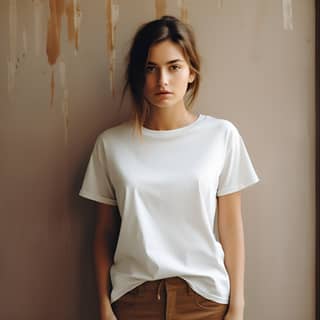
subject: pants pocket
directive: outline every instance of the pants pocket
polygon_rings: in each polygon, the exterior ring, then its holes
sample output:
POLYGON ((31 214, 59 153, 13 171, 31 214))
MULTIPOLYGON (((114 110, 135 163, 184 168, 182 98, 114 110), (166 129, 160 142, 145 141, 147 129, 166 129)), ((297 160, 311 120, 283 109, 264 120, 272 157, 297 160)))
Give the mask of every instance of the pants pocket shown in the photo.
POLYGON ((113 305, 124 304, 129 304, 133 305, 137 300, 139 298, 137 292, 137 288, 134 288, 124 294, 119 298, 115 301, 114 300, 113 305))
POLYGON ((223 313, 228 309, 228 304, 220 303, 209 299, 199 294, 191 288, 190 289, 194 304, 198 307, 198 308, 206 310, 214 310, 214 309, 223 313))

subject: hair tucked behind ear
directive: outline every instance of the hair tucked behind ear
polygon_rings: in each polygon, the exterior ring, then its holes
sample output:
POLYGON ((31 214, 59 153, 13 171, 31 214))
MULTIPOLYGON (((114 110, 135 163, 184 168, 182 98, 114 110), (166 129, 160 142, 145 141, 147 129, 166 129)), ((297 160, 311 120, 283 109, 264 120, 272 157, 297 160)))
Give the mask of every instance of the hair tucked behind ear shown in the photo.
POLYGON ((133 38, 131 46, 126 58, 127 63, 125 84, 123 88, 121 101, 121 105, 126 91, 129 87, 133 102, 131 112, 136 128, 141 136, 141 129, 149 111, 149 106, 144 101, 143 91, 145 82, 145 67, 149 52, 151 46, 162 41, 169 40, 179 45, 182 49, 186 60, 191 70, 195 73, 195 77, 194 81, 188 84, 186 96, 186 106, 189 110, 192 104, 195 99, 199 89, 200 75, 200 58, 197 51, 194 34, 192 27, 173 16, 169 15, 164 15, 159 19, 153 20, 140 26, 133 38))

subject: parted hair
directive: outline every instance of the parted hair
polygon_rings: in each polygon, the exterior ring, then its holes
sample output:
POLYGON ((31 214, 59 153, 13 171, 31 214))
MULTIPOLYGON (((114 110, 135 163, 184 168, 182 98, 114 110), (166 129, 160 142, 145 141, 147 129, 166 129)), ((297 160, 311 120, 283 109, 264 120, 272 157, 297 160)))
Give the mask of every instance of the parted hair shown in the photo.
POLYGON ((149 105, 145 101, 143 92, 145 83, 145 69, 149 53, 151 46, 158 43, 166 40, 170 40, 181 47, 186 61, 191 69, 195 74, 194 82, 188 83, 185 97, 186 99, 185 104, 187 109, 191 108, 199 89, 200 75, 200 58, 196 46, 194 34, 192 26, 171 15, 165 15, 160 18, 141 25, 136 32, 134 36, 128 53, 126 57, 127 65, 125 72, 125 82, 122 93, 121 105, 126 91, 129 87, 132 100, 131 107, 131 116, 136 128, 141 136, 141 128, 147 117, 149 110, 149 105))

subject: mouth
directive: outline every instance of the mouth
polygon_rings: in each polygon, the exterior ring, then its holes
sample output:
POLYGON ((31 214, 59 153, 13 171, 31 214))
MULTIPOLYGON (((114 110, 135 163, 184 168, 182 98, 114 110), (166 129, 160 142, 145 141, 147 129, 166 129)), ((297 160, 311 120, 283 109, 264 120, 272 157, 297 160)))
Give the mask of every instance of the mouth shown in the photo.
POLYGON ((166 91, 162 92, 157 92, 156 95, 169 95, 173 93, 171 92, 166 91))

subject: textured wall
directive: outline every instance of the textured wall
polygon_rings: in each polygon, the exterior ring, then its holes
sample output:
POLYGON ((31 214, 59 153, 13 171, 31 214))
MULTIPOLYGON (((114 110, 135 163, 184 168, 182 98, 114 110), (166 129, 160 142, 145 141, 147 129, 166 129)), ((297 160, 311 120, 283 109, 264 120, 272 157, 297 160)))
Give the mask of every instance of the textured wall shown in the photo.
POLYGON ((8 0, 0 2, 0 31, 1 39, 0 62, 0 174, 1 199, 0 248, 0 318, 8 320, 67 319, 97 319, 97 309, 90 247, 95 219, 93 202, 81 198, 77 195, 96 135, 104 129, 118 123, 128 115, 128 98, 122 110, 118 108, 125 64, 124 58, 135 30, 142 23, 166 12, 182 17, 194 26, 203 63, 200 95, 194 106, 196 111, 231 120, 237 125, 245 141, 261 182, 254 188, 243 191, 243 210, 246 244, 246 319, 314 320, 315 294, 314 224, 315 220, 314 195, 314 131, 314 1, 268 0, 135 1, 37 0, 8 0))

